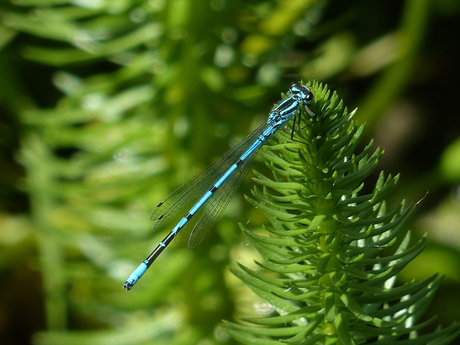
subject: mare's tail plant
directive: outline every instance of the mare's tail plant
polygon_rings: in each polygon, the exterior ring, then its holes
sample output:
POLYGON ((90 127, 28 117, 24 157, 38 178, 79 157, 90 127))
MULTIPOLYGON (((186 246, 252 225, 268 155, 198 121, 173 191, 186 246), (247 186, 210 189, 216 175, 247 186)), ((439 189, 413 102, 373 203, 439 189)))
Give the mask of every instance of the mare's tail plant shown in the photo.
POLYGON ((242 343, 251 344, 396 344, 447 344, 459 334, 459 326, 455 324, 449 327, 420 335, 418 331, 428 325, 432 320, 419 321, 440 282, 440 277, 434 275, 421 281, 397 284, 396 275, 424 249, 425 237, 412 244, 410 231, 404 229, 417 208, 403 203, 393 209, 388 209, 385 200, 397 183, 398 177, 380 174, 374 187, 365 186, 363 181, 374 171, 382 153, 379 149, 373 151, 371 142, 359 153, 357 148, 363 133, 363 127, 351 120, 354 112, 349 112, 335 93, 331 94, 325 86, 313 82, 311 86, 317 100, 311 108, 317 115, 306 122, 291 140, 290 132, 282 132, 262 152, 274 176, 270 178, 258 173, 256 179, 263 190, 255 189, 251 203, 265 212, 272 225, 266 230, 271 236, 262 236, 243 229, 264 260, 257 263, 260 269, 252 270, 242 265, 234 273, 258 295, 272 305, 274 311, 271 316, 260 318, 243 318, 244 324, 225 322, 225 330, 242 343))

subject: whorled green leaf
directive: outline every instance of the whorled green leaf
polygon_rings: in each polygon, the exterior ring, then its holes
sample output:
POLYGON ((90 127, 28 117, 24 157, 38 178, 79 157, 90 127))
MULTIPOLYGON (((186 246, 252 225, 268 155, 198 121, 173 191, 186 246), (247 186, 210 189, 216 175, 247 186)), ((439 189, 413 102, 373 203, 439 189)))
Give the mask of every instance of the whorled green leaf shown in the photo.
POLYGON ((372 152, 372 142, 360 150, 364 127, 351 120, 354 113, 348 111, 335 93, 331 93, 326 87, 314 82, 310 84, 315 100, 311 108, 317 116, 311 118, 302 112, 303 122, 292 140, 290 128, 276 135, 272 145, 263 149, 262 154, 273 174, 269 177, 257 172, 255 180, 263 189, 255 188, 252 197, 247 197, 251 204, 266 213, 271 225, 265 229, 268 235, 255 234, 244 228, 247 237, 265 261, 256 263, 261 269, 255 271, 243 266, 232 272, 257 294, 271 304, 275 312, 266 318, 244 318, 245 325, 225 321, 225 330, 236 339, 245 344, 415 344, 452 339, 459 331, 459 324, 417 338, 417 332, 429 323, 418 322, 441 280, 435 275, 419 282, 410 282, 400 285, 396 285, 396 275, 412 261, 425 248, 425 237, 412 244, 410 232, 405 229, 416 210, 415 206, 406 206, 403 202, 393 209, 388 209, 386 200, 395 187, 399 177, 380 173, 373 186, 368 179, 374 172, 383 153, 378 148, 372 152))

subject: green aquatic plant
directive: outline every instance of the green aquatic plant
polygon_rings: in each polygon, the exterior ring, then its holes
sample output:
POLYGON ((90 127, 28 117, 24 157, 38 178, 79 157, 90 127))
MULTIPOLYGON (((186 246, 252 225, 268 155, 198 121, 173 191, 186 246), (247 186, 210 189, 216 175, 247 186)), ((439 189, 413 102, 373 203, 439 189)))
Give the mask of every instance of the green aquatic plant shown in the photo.
POLYGON ((292 139, 288 132, 281 133, 262 153, 272 173, 271 178, 258 173, 255 180, 262 189, 254 188, 254 198, 248 198, 252 205, 262 210, 271 222, 271 227, 264 228, 270 236, 257 234, 243 227, 245 233, 262 257, 264 262, 256 262, 260 269, 254 270, 241 265, 232 271, 258 295, 271 304, 274 313, 268 317, 256 318, 243 318, 244 324, 225 322, 225 330, 239 341, 249 344, 446 344, 460 334, 459 324, 421 335, 417 332, 434 320, 420 320, 440 282, 440 277, 435 274, 421 281, 398 284, 396 277, 425 247, 425 237, 412 243, 411 232, 405 228, 416 210, 416 205, 407 205, 403 202, 391 209, 387 206, 386 199, 396 185, 398 177, 380 173, 373 188, 366 180, 375 170, 382 153, 379 149, 373 151, 371 142, 360 151, 359 146, 365 126, 356 124, 352 119, 355 111, 349 112, 337 95, 318 83, 312 83, 311 88, 317 100, 310 108, 317 114, 313 119, 307 119, 292 139))

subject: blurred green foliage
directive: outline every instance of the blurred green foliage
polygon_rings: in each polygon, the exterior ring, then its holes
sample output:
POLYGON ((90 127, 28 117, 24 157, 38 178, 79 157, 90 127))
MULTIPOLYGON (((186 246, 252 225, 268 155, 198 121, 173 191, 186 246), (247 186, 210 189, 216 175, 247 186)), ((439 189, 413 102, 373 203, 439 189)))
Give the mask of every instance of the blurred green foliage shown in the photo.
MULTIPOLYGON (((0 105, 0 169, 0 270, 3 283, 0 295, 0 342, 7 344, 151 344, 193 344, 232 343, 218 327, 222 319, 233 319, 235 315, 251 315, 264 303, 248 293, 245 287, 227 271, 229 263, 253 261, 255 253, 245 243, 237 224, 249 220, 254 227, 266 222, 262 214, 248 207, 240 194, 201 246, 195 250, 171 248, 129 294, 120 288, 129 272, 165 234, 150 232, 149 210, 172 190, 214 160, 264 120, 273 103, 292 81, 318 79, 338 90, 350 108, 359 106, 357 120, 368 122, 366 134, 387 152, 379 168, 392 173, 402 173, 400 185, 393 197, 396 205, 403 198, 420 203, 413 225, 420 235, 427 231, 430 245, 400 278, 406 280, 425 277, 437 271, 446 274, 427 316, 438 314, 438 323, 446 325, 459 318, 460 212, 457 96, 459 73, 457 43, 460 6, 457 0, 427 1, 363 1, 281 0, 277 1, 183 0, 7 0, 0 2, 0 105)), ((242 192, 253 184, 246 180, 242 192)), ((257 169, 264 169, 261 158, 257 169)))

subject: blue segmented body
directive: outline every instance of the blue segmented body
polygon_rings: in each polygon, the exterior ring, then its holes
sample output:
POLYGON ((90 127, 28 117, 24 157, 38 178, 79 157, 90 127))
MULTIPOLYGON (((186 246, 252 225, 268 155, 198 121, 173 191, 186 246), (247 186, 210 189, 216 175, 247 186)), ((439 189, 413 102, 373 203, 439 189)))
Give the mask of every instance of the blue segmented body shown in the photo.
POLYGON ((158 204, 152 212, 151 218, 154 223, 154 228, 166 223, 185 210, 189 210, 168 234, 142 263, 133 271, 124 284, 124 289, 129 291, 164 250, 179 234, 186 225, 191 223, 193 217, 197 218, 188 239, 188 244, 191 248, 200 243, 206 232, 225 208, 236 191, 237 187, 248 171, 251 161, 258 149, 284 125, 296 115, 301 113, 301 106, 313 117, 314 113, 306 106, 314 100, 313 94, 308 87, 299 83, 293 83, 289 89, 288 97, 282 101, 272 109, 266 122, 229 151, 218 161, 177 189, 162 202, 158 204), (197 216, 197 212, 202 214, 197 216))

